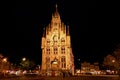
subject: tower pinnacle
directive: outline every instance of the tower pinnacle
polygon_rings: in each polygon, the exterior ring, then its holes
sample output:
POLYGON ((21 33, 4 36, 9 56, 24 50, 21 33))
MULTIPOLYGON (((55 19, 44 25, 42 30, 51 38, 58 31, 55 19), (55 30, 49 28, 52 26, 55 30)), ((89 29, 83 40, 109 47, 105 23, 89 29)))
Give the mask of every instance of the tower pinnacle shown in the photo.
POLYGON ((56 8, 55 11, 55 15, 58 16, 59 15, 58 10, 58 5, 56 3, 55 8, 56 8))
POLYGON ((58 5, 56 3, 55 8, 56 6, 56 13, 57 11, 58 5))
POLYGON ((54 6, 54 13, 52 15, 52 22, 58 22, 56 23, 61 22, 60 17, 58 10, 58 5, 56 3, 54 6))
POLYGON ((69 26, 67 26, 67 35, 70 35, 69 30, 69 26))

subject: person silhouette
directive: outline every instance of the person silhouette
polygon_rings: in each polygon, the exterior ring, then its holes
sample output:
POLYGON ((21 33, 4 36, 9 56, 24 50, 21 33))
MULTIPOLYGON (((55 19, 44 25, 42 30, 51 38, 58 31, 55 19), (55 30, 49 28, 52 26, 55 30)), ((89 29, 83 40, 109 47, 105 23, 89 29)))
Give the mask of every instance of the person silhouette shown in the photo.
POLYGON ((65 78, 65 73, 63 71, 63 78, 65 78))

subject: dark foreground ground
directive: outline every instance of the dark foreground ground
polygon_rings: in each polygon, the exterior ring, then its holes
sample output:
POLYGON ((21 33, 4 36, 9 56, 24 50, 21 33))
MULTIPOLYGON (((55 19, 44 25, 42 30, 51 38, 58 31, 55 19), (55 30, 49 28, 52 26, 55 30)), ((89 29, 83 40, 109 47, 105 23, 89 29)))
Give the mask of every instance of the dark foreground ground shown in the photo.
POLYGON ((33 75, 35 76, 31 75, 29 76, 7 76, 3 77, 5 76, 0 76, 0 80, 120 80, 120 76, 116 75, 101 75, 97 76, 89 75, 84 75, 78 76, 66 77, 62 78, 64 77, 44 77, 33 75))

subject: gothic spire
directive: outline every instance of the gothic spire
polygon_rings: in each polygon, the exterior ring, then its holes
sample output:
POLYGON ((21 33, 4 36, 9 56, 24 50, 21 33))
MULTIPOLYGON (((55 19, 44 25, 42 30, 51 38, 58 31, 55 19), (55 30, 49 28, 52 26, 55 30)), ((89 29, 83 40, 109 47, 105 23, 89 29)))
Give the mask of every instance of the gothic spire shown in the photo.
POLYGON ((43 37, 45 37, 45 32, 46 34, 45 30, 45 26, 43 29, 43 37))
POLYGON ((53 7, 55 7, 53 15, 52 13, 52 18, 51 22, 53 23, 57 21, 57 22, 61 22, 60 15, 58 11, 58 5, 56 3, 55 6, 53 7))
POLYGON ((58 12, 57 7, 58 9, 58 5, 56 3, 55 8, 56 6, 56 12, 58 12))
POLYGON ((58 5, 56 3, 55 7, 55 11, 54 16, 57 16, 55 17, 59 16, 58 9, 58 5))

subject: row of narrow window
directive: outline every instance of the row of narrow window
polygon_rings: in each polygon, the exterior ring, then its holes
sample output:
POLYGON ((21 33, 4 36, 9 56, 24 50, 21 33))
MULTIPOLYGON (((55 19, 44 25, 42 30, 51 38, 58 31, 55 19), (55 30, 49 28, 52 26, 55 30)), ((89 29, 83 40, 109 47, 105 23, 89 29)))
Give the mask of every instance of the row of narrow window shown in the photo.
MULTIPOLYGON (((59 41, 54 41, 54 43, 57 43, 59 41)), ((51 41, 46 42, 49 44, 50 42, 51 41)), ((62 43, 64 43, 63 41, 62 43)))
MULTIPOLYGON (((61 42, 65 42, 65 40, 61 40, 61 42)), ((47 41, 47 43, 50 43, 50 41, 47 41)), ((56 40, 55 42, 57 42, 56 40)))
MULTIPOLYGON (((58 53, 58 49, 56 48, 54 48, 54 54, 57 54, 58 53)), ((61 48, 61 53, 64 54, 65 54, 65 48, 61 48)), ((50 49, 46 49, 47 54, 50 54, 50 49)))
POLYGON ((66 68, 66 63, 61 63, 61 67, 63 68, 66 68))
MULTIPOLYGON (((57 51, 59 49, 55 48, 54 47, 54 51, 57 51)), ((66 49, 65 48, 61 48, 62 51, 66 49)), ((48 49, 45 50, 50 51, 49 47, 48 49)))

